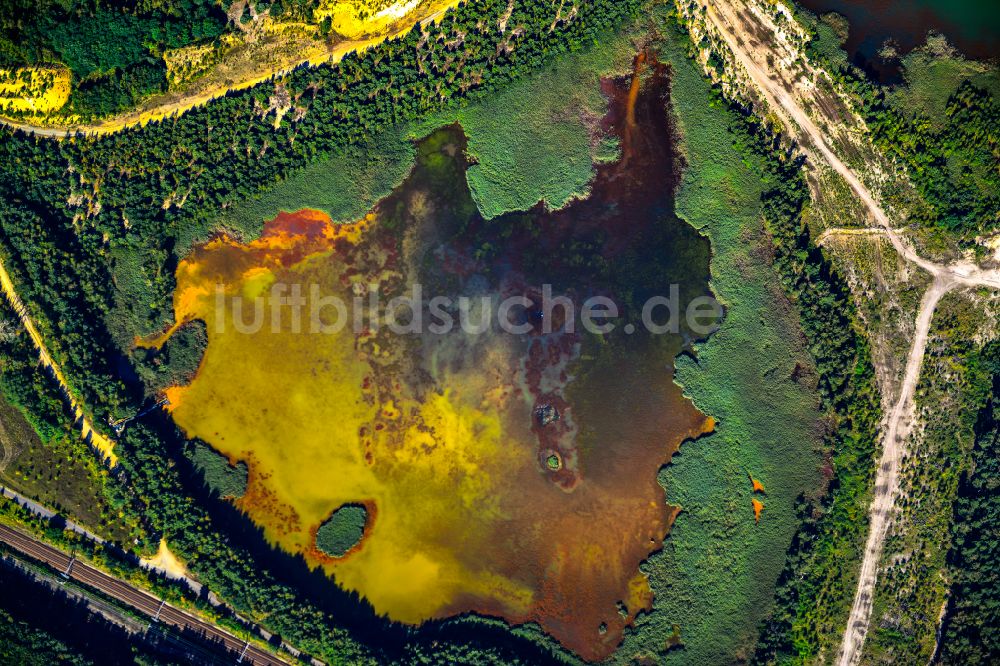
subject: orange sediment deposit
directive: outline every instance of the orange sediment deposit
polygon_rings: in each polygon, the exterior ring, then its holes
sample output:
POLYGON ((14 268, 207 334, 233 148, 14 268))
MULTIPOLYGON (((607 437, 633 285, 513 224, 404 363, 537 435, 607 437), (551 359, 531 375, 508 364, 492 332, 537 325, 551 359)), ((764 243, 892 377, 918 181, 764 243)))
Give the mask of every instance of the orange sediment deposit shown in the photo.
MULTIPOLYGON (((618 334, 601 339, 581 331, 545 330, 535 308, 543 284, 558 285, 556 296, 657 292, 682 281, 686 297, 707 293, 708 242, 680 220, 665 218, 675 177, 669 118, 663 111, 666 80, 656 78, 630 103, 639 128, 626 143, 631 166, 601 165, 589 198, 556 213, 539 209, 490 222, 480 218, 465 181, 465 138, 456 126, 439 131, 418 144, 418 164, 406 182, 357 224, 337 225, 316 210, 279 215, 256 241, 245 244, 224 236, 197 248, 178 266, 174 321, 204 320, 209 342, 198 374, 188 386, 168 389, 173 417, 182 429, 249 467, 248 491, 238 503, 274 543, 330 574, 338 584, 365 597, 378 613, 408 624, 475 611, 517 624, 534 622, 587 661, 609 657, 637 615, 652 608, 652 590, 639 565, 661 546, 679 509, 669 505, 656 476, 683 443, 712 431, 715 421, 699 412, 673 381, 672 362, 684 343, 679 335, 618 334), (384 324, 388 300, 411 293, 419 283, 427 297, 478 294, 524 297, 523 332, 513 335, 493 326, 475 334, 458 325, 443 333, 425 326, 409 334, 394 333, 384 324), (316 548, 315 533, 336 508, 363 502, 370 516, 362 542, 344 557, 331 559, 316 548), (284 299, 295 288, 304 300, 298 325, 284 299), (344 323, 330 296, 353 306, 344 323), (698 258, 695 264, 673 265, 673 257, 698 258), (639 263, 638 281, 626 269, 639 263)), ((607 130, 621 134, 631 80, 607 83, 613 101, 607 130)))
POLYGON ((757 493, 766 494, 765 488, 763 484, 758 480, 754 478, 751 474, 749 477, 752 484, 752 492, 757 493))
POLYGON ((762 512, 764 508, 764 504, 760 501, 757 498, 752 499, 752 504, 755 520, 758 524, 760 519, 762 512))
POLYGON ((641 88, 641 75, 644 67, 647 61, 647 53, 643 51, 636 56, 634 63, 634 69, 631 81, 626 104, 626 125, 629 129, 636 127, 636 108, 641 88))

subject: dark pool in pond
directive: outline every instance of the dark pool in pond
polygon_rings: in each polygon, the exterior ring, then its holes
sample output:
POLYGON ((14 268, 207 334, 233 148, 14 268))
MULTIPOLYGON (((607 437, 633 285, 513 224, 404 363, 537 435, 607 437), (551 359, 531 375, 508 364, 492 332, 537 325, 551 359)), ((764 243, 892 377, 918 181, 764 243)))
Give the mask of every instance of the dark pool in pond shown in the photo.
POLYGON ((889 38, 895 42, 902 55, 923 44, 928 31, 940 32, 967 57, 975 59, 988 59, 1000 56, 1000 4, 994 0, 800 0, 801 5, 818 14, 836 12, 846 17, 850 25, 850 35, 845 48, 854 63, 864 68, 873 76, 884 81, 893 80, 899 76, 896 65, 884 63, 877 53, 889 38))

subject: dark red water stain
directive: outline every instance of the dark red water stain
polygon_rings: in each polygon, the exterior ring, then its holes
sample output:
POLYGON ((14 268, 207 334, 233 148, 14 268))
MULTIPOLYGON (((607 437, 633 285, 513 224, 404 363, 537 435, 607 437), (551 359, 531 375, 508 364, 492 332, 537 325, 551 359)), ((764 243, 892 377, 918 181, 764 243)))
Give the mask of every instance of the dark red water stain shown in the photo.
MULTIPOLYGON (((595 564, 580 551, 536 557, 528 552, 510 564, 512 578, 536 581, 536 601, 527 616, 511 617, 508 610, 479 598, 460 599, 453 605, 456 612, 469 608, 516 622, 537 622, 564 645, 588 660, 602 660, 612 653, 637 615, 652 608, 652 595, 644 578, 637 578, 639 564, 661 547, 679 509, 666 504, 655 474, 686 439, 700 436, 713 426, 672 385, 669 368, 640 369, 611 366, 593 371, 593 376, 576 380, 577 392, 545 389, 543 376, 573 363, 584 338, 553 325, 554 333, 531 332, 523 361, 527 388, 535 406, 554 408, 560 418, 544 425, 535 416, 530 429, 538 440, 538 468, 569 496, 564 514, 551 516, 550 530, 552 546, 592 543, 603 548, 600 574, 589 569, 595 564), (611 423, 630 414, 648 420, 647 431, 597 425, 602 437, 581 451, 580 416, 589 424, 611 423), (650 499, 649 503, 624 501, 629 516, 601 503, 612 497, 650 499), (634 531, 613 547, 598 534, 616 534, 615 522, 634 531), (649 401, 648 409, 637 408, 644 399, 623 397, 636 392, 648 392, 667 402, 649 401), (555 470, 546 464, 552 455, 559 461, 555 470)), ((598 166, 587 197, 553 213, 542 209, 471 224, 448 245, 447 259, 433 269, 461 279, 477 273, 489 273, 503 295, 523 295, 536 302, 543 283, 551 283, 559 295, 571 295, 576 302, 594 294, 611 294, 634 317, 635 305, 649 295, 663 293, 671 281, 684 283, 685 299, 708 293, 708 242, 685 242, 697 260, 661 259, 684 245, 664 230, 685 228, 684 223, 664 224, 664 217, 673 217, 673 197, 681 170, 669 108, 669 68, 648 50, 635 58, 633 76, 602 81, 610 106, 602 128, 621 140, 621 160, 598 166), (474 253, 484 245, 503 247, 494 257, 474 253), (573 247, 585 247, 583 266, 579 265, 573 247)), ((513 518, 509 532, 515 535, 536 526, 513 518)), ((630 350, 654 342, 639 335, 630 350)), ((524 502, 543 502, 526 492, 524 502)), ((512 515, 533 515, 528 506, 512 515)), ((659 360, 668 365, 672 353, 665 353, 659 360)), ((675 338, 673 352, 679 352, 682 340, 675 338)), ((644 356, 637 351, 632 364, 644 356)))

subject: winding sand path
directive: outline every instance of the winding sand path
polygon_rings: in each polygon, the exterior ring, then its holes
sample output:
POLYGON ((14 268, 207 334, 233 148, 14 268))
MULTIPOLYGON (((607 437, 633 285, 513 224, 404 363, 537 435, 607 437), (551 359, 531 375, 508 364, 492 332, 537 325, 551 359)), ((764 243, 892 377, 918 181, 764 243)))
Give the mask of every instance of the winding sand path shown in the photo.
MULTIPOLYGON (((898 397, 883 426, 882 453, 875 479, 875 494, 870 510, 870 526, 857 588, 837 661, 839 666, 852 666, 860 661, 870 621, 878 569, 885 541, 899 494, 899 467, 907 452, 907 444, 915 419, 914 395, 918 382, 935 309, 943 296, 956 287, 983 287, 1000 290, 1000 270, 984 269, 968 261, 942 265, 921 257, 894 229, 889 217, 857 175, 831 149, 824 134, 785 84, 778 71, 768 72, 766 52, 760 62, 754 58, 747 43, 757 43, 758 55, 765 46, 742 31, 739 11, 735 6, 741 0, 715 0, 707 7, 706 18, 718 31, 770 108, 798 138, 811 158, 830 167, 844 179, 902 258, 929 273, 934 278, 920 305, 903 381, 897 393, 898 397)), ((828 116, 825 121, 834 126, 839 120, 828 116)), ((824 113, 822 105, 814 105, 814 111, 824 113)))
POLYGON ((59 384, 73 413, 75 422, 79 425, 83 439, 96 449, 112 468, 117 464, 117 457, 113 451, 114 442, 96 430, 86 414, 82 404, 73 395, 70 387, 62 371, 48 351, 41 335, 16 291, 13 283, 2 261, 0 261, 0 287, 8 301, 28 333, 38 351, 41 364, 48 369, 59 384))

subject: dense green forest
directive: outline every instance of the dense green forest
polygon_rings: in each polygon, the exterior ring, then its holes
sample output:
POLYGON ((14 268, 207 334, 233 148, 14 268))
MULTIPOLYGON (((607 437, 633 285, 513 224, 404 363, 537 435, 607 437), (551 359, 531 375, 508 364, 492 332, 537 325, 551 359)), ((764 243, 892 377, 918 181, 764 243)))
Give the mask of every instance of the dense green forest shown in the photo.
POLYGON ((195 375, 208 342, 205 325, 199 321, 184 323, 164 344, 161 348, 138 348, 132 351, 131 358, 136 372, 150 394, 156 394, 168 387, 188 384, 195 375))
POLYGON ((907 166, 910 177, 924 198, 926 205, 911 212, 911 219, 929 225, 934 225, 966 241, 980 234, 997 232, 1000 226, 1000 104, 989 92, 966 80, 948 100, 944 119, 933 119, 918 111, 911 116, 901 111, 887 99, 886 91, 856 76, 854 88, 863 102, 861 110, 878 148, 907 166))
POLYGON ((963 474, 953 512, 952 542, 948 557, 949 568, 953 577, 951 596, 942 626, 938 655, 941 662, 948 664, 992 664, 1000 660, 1000 535, 1000 343, 992 342, 972 361, 992 378, 992 395, 979 415, 976 427, 976 440, 969 469, 963 474))
POLYGON ((106 0, 8 0, 0 14, 0 68, 56 62, 65 63, 73 73, 73 88, 69 110, 87 117, 111 114, 132 106, 146 95, 166 90, 166 66, 161 56, 164 50, 212 40, 224 33, 228 19, 216 0, 176 0, 169 2, 106 0))
POLYGON ((204 478, 206 486, 220 497, 225 498, 241 498, 246 492, 248 477, 248 466, 242 461, 233 466, 228 460, 205 443, 198 441, 188 443, 184 450, 185 455, 204 478))
MULTIPOLYGON (((78 137, 62 141, 41 140, 4 129, 0 139, 0 253, 49 346, 97 422, 133 414, 148 404, 146 394, 163 378, 182 374, 199 342, 132 360, 127 356, 135 336, 159 330, 169 321, 174 267, 192 243, 210 234, 221 209, 255 194, 316 158, 338 154, 380 130, 444 107, 456 105, 540 67, 561 52, 584 47, 634 13, 642 3, 599 0, 583 4, 572 18, 556 19, 557 8, 545 0, 516 2, 506 34, 494 28, 507 8, 507 1, 487 0, 455 9, 438 23, 344 60, 338 65, 298 70, 283 79, 226 97, 171 120, 101 138, 78 137), (277 128, 267 106, 278 88, 287 90, 298 112, 285 114, 277 128)), ((374 618, 370 607, 305 570, 304 565, 268 548, 256 530, 234 535, 231 526, 243 524, 229 504, 213 500, 196 465, 183 453, 187 442, 168 418, 153 414, 127 428, 119 441, 121 478, 126 479, 135 503, 125 508, 143 517, 147 549, 163 535, 198 577, 237 610, 326 661, 413 661, 437 641, 437 650, 463 661, 545 662, 554 659, 548 649, 491 621, 431 623, 416 631, 374 618)), ((251 235, 257 229, 233 230, 251 235)))
POLYGON ((51 664, 81 665, 93 663, 48 632, 38 628, 36 624, 20 620, 12 616, 4 609, 0 608, 0 661, 7 664, 19 664, 25 666, 47 666, 51 664))

